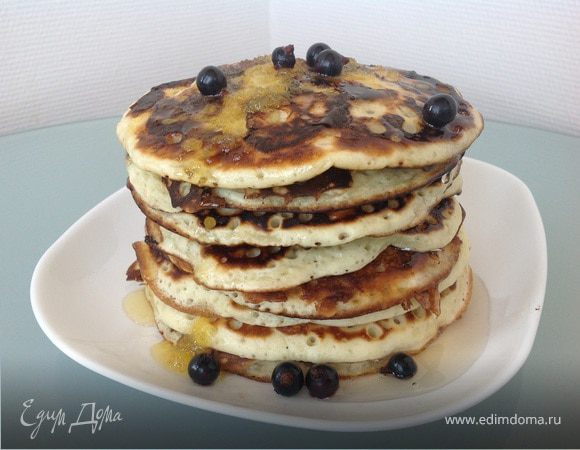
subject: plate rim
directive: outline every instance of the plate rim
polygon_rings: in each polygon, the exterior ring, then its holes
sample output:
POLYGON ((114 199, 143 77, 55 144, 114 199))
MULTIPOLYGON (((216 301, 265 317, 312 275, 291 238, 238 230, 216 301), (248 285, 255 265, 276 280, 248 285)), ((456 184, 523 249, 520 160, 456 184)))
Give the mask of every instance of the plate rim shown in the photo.
MULTIPOLYGON (((489 163, 465 156, 463 160, 474 166, 474 170, 492 170, 518 184, 521 190, 528 198, 529 212, 535 216, 534 224, 538 226, 542 239, 535 243, 542 258, 537 264, 539 273, 543 275, 534 279, 533 292, 537 293, 537 305, 540 309, 539 313, 527 321, 528 325, 523 333, 524 339, 509 368, 473 394, 451 404, 412 415, 386 419, 345 421, 339 420, 315 419, 276 412, 258 410, 251 407, 239 406, 199 397, 192 393, 190 397, 195 400, 195 405, 184 400, 182 394, 156 384, 134 379, 117 370, 108 367, 93 360, 70 346, 64 337, 51 327, 42 313, 41 288, 40 281, 41 275, 47 264, 63 243, 98 212, 103 205, 126 194, 126 188, 122 187, 98 203, 72 224, 43 254, 35 266, 31 279, 30 290, 31 306, 36 320, 43 332, 56 347, 74 361, 94 372, 139 391, 181 404, 225 415, 271 424, 316 430, 331 431, 357 432, 401 429, 427 423, 465 410, 479 403, 495 393, 512 379, 525 363, 532 349, 540 322, 542 306, 544 302, 547 282, 547 243, 544 225, 536 202, 528 186, 519 178, 506 170, 489 163)), ((425 396, 449 387, 461 377, 433 391, 427 392, 416 397, 425 396)), ((377 403, 387 403, 393 400, 383 400, 377 403)))

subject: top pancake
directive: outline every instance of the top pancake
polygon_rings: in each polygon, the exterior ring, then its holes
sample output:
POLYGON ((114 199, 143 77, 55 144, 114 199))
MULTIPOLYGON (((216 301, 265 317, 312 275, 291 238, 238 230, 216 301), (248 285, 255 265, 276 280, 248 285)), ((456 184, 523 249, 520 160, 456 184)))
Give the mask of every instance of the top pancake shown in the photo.
POLYGON ((375 66, 362 65, 351 59, 344 67, 341 76, 329 77, 312 72, 302 59, 298 59, 294 68, 275 70, 268 56, 221 67, 227 78, 228 87, 216 96, 204 96, 199 93, 193 78, 164 84, 157 86, 131 106, 117 127, 118 136, 135 164, 145 170, 200 186, 228 188, 250 188, 259 189, 286 185, 310 179, 333 167, 350 170, 374 170, 389 167, 419 167, 446 162, 463 153, 482 131, 483 123, 480 114, 452 87, 429 77, 410 72, 375 66), (440 129, 432 128, 423 122, 421 112, 424 104, 433 94, 447 93, 457 100, 459 107, 456 119, 440 129))

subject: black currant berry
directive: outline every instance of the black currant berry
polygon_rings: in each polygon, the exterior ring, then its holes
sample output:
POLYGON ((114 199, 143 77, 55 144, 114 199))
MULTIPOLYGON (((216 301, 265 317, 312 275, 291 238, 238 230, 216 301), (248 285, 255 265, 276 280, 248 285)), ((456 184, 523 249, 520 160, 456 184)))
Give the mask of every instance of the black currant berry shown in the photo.
POLYGON ((292 396, 298 393, 301 389, 304 383, 304 376, 301 369, 293 363, 287 362, 283 362, 276 366, 271 377, 272 384, 276 393, 285 396, 292 396))
POLYGON ((201 385, 211 385, 217 378, 220 372, 220 365, 210 353, 201 353, 192 358, 188 366, 188 373, 194 382, 201 385))
POLYGON ((311 396, 322 399, 330 397, 335 394, 339 386, 339 376, 335 369, 329 366, 321 364, 311 366, 307 373, 305 381, 306 386, 311 396))
POLYGON ((337 52, 331 49, 326 49, 319 53, 316 59, 314 68, 318 73, 329 76, 338 76, 342 72, 344 57, 337 52))
POLYGON ((285 68, 293 68, 296 61, 294 53, 294 45, 287 45, 287 46, 275 48, 272 54, 272 60, 273 64, 276 69, 285 68))
POLYGON ((451 122, 455 117, 457 113, 458 107, 456 100, 451 96, 447 94, 436 94, 430 98, 425 104, 423 108, 423 118, 426 123, 435 128, 440 128, 451 122))
POLYGON ((414 359, 410 356, 404 353, 395 353, 389 360, 386 366, 381 369, 381 373, 387 374, 391 374, 397 378, 402 379, 410 378, 415 375, 417 371, 417 367, 414 359))
POLYGON ((207 96, 211 96, 219 94, 227 85, 226 77, 220 69, 214 66, 207 66, 200 71, 196 79, 196 84, 201 94, 207 96))
POLYGON ((326 44, 324 43, 319 42, 321 43, 316 43, 309 47, 309 48, 306 55, 306 61, 308 66, 313 67, 314 67, 317 56, 324 50, 329 49, 331 48, 326 44))

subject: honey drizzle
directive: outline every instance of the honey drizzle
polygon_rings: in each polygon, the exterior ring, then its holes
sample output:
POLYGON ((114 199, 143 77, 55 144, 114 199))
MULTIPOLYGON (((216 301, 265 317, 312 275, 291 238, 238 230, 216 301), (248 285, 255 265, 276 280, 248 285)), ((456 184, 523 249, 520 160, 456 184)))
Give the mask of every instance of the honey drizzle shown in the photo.
POLYGON ((155 361, 168 370, 182 374, 186 374, 188 365, 191 359, 198 353, 202 352, 204 348, 198 345, 191 336, 185 335, 175 344, 165 340, 160 341, 152 346, 150 352, 155 361))
POLYGON ((154 315, 151 307, 145 296, 144 289, 141 288, 128 294, 123 300, 123 308, 128 317, 135 323, 142 326, 151 326, 155 325, 154 315))
MULTIPOLYGON (((183 374, 187 374, 187 367, 189 362, 193 356, 206 350, 210 343, 214 330, 213 326, 209 320, 200 316, 193 323, 189 334, 186 334, 175 344, 165 339, 151 346, 150 352, 154 360, 158 362, 161 366, 171 371, 183 374)), ((152 308, 146 297, 144 288, 141 288, 128 294, 123 300, 123 308, 128 317, 135 323, 142 326, 151 326, 155 325, 154 313, 152 308)))

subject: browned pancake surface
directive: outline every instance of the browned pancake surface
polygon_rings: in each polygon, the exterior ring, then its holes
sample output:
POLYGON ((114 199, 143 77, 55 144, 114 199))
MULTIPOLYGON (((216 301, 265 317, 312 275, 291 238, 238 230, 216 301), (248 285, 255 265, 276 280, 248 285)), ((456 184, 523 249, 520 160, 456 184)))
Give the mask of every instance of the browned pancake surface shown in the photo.
MULTIPOLYGON (((306 317, 312 319, 340 319, 359 316, 386 309, 399 304, 407 305, 414 296, 427 310, 438 311, 438 283, 450 273, 459 256, 461 241, 459 237, 455 237, 453 241, 441 250, 430 252, 417 252, 401 250, 390 246, 372 262, 360 270, 345 275, 320 278, 288 290, 256 293, 223 291, 231 299, 238 298, 249 305, 253 304, 257 306, 265 302, 281 302, 292 299, 314 304, 316 312, 306 317)), ((165 302, 176 309, 192 314, 211 315, 194 307, 190 308, 181 304, 178 299, 170 297, 156 285, 161 273, 171 279, 173 284, 186 283, 197 283, 191 273, 185 272, 168 260, 164 253, 157 249, 152 241, 149 245, 139 242, 134 245, 142 277, 155 293, 165 302)), ((267 313, 267 308, 258 308, 267 313)))
MULTIPOLYGON (((180 179, 204 186, 226 186, 229 182, 224 174, 259 168, 267 174, 293 172, 289 177, 296 181, 310 179, 333 166, 357 170, 384 167, 417 167, 446 160, 464 151, 482 130, 481 116, 453 87, 435 79, 412 72, 359 64, 353 60, 346 64, 340 77, 327 77, 310 70, 300 58, 293 69, 276 71, 266 56, 223 67, 229 86, 218 96, 203 96, 198 91, 193 78, 164 84, 156 87, 132 105, 122 122, 131 123, 129 130, 121 131, 120 136, 125 144, 132 148, 132 157, 137 153, 150 160, 170 162, 172 179, 180 179), (444 92, 455 98, 459 106, 456 118, 443 128, 434 128, 422 122, 422 108, 430 96, 444 92), (409 159, 409 149, 414 149, 414 157, 409 159), (260 90, 261 81, 270 88, 260 90), (332 156, 338 150, 344 154, 332 156)), ((231 185, 239 186, 241 180, 237 179, 231 185)), ((136 160, 137 165, 149 165, 136 160)))

